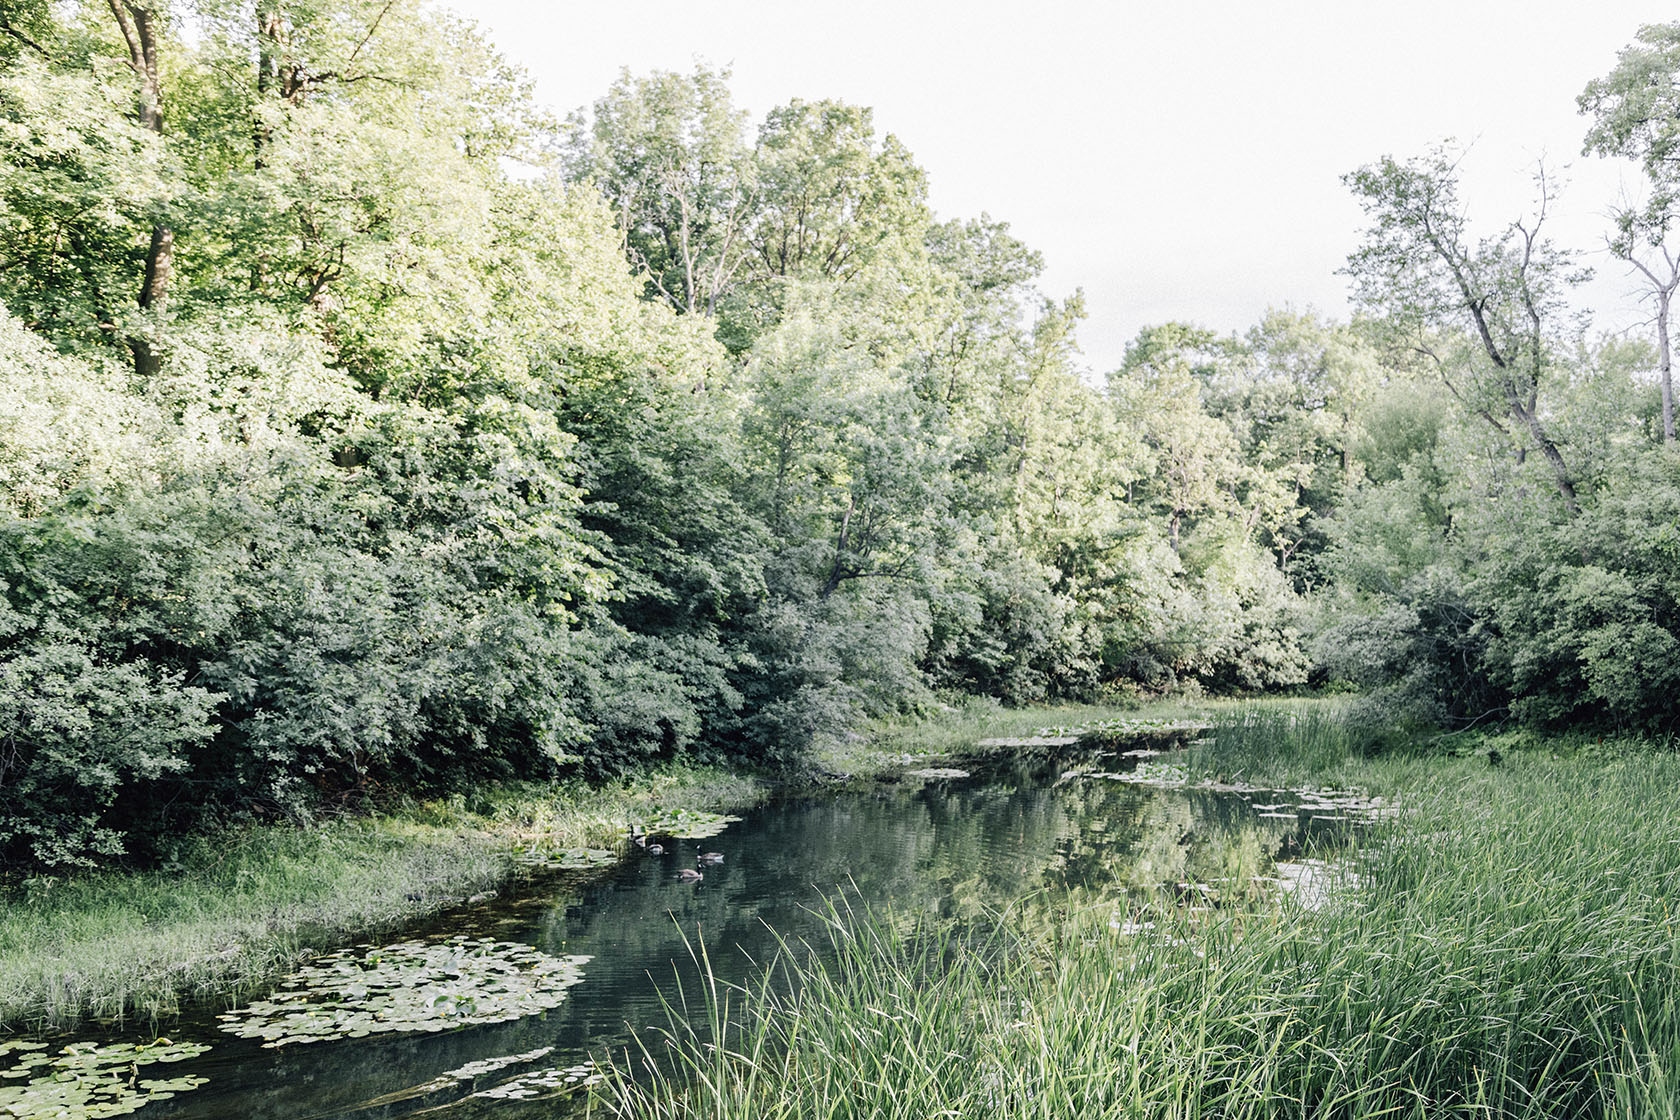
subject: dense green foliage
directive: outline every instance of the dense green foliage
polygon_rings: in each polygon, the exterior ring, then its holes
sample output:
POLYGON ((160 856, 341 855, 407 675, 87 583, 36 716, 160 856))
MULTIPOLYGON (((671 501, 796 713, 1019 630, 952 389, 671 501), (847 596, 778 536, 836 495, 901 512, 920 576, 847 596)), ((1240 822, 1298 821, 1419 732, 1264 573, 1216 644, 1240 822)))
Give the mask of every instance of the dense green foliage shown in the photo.
MULTIPOLYGON (((1381 162, 1349 179, 1372 213, 1372 237, 1350 267, 1366 313, 1351 326, 1288 310, 1228 338, 1178 322, 1148 328, 1100 384, 1078 356, 1082 299, 1049 300, 1033 286, 1044 262, 995 218, 939 219, 913 155, 864 108, 829 99, 776 107, 753 129, 718 71, 624 76, 588 111, 557 122, 474 30, 413 0, 48 3, 0 6, 0 862, 62 867, 157 855, 169 837, 228 816, 303 817, 388 791, 441 790, 490 777, 606 776, 674 755, 785 764, 858 719, 976 693, 1015 703, 1202 690, 1245 693, 1341 679, 1366 686, 1373 729, 1507 719, 1673 729, 1678 479, 1643 347, 1584 339, 1557 307, 1574 270, 1529 224, 1487 241, 1465 232, 1447 161, 1381 162)), ((1595 143, 1625 152, 1612 115, 1595 143)))

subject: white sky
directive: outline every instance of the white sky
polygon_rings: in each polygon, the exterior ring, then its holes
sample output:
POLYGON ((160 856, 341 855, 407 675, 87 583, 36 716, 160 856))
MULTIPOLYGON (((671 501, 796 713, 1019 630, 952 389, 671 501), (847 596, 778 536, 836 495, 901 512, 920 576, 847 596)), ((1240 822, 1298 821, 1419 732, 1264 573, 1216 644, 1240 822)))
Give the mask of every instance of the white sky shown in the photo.
POLYGON ((1573 100, 1588 80, 1607 72, 1640 25, 1677 17, 1656 0, 1436 0, 1378 4, 1363 0, 1039 0, 852 0, 819 4, 794 0, 618 0, 589 4, 484 0, 443 0, 484 27, 501 50, 535 77, 540 99, 563 112, 595 101, 623 68, 688 71, 697 59, 732 68, 735 101, 757 118, 788 99, 830 97, 873 107, 878 131, 897 133, 929 174, 932 204, 943 219, 989 212, 1047 257, 1044 291, 1059 296, 1083 287, 1090 316, 1079 332, 1088 365, 1099 373, 1119 364, 1126 343, 1144 325, 1179 318, 1224 331, 1245 329, 1270 305, 1291 304, 1345 317, 1345 279, 1335 274, 1357 243, 1362 214, 1339 176, 1383 155, 1411 156, 1446 138, 1472 143, 1460 197, 1487 233, 1520 214, 1531 198, 1534 160, 1565 170, 1566 191, 1551 213, 1557 241, 1589 252, 1599 277, 1582 295, 1606 328, 1642 322, 1627 272, 1601 252, 1607 207, 1640 182, 1635 168, 1578 154, 1586 125, 1573 100))

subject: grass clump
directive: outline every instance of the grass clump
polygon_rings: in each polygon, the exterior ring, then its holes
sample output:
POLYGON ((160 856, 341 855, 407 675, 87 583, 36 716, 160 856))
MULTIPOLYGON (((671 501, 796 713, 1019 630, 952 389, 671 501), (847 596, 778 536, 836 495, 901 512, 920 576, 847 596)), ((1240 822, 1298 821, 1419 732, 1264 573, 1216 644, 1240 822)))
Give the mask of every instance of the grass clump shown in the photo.
POLYGON ((1222 704, 1211 709, 1213 727, 1207 735, 1192 744, 1185 759, 1192 777, 1291 788, 1325 783, 1338 775, 1360 770, 1366 751, 1348 720, 1349 702, 1343 697, 1313 700, 1247 701, 1222 704))
POLYGON ((763 798, 762 785, 721 771, 690 768, 656 772, 606 787, 532 784, 490 789, 368 817, 322 821, 308 827, 260 825, 183 845, 170 867, 144 871, 102 872, 62 879, 38 877, 15 884, 0 897, 0 1022, 10 1026, 68 1028, 82 1019, 157 1019, 177 1013, 184 997, 231 997, 265 984, 306 956, 356 936, 394 927, 503 883, 528 856, 582 848, 620 850, 633 824, 662 812, 740 808, 763 798))
POLYGON ((987 1116, 1100 1117, 1673 1117, 1680 1066, 1680 940, 1673 900, 1680 897, 1680 759, 1657 753, 1610 758, 1525 752, 1491 767, 1485 757, 1361 761, 1338 747, 1332 730, 1307 722, 1296 745, 1241 721, 1224 766, 1247 767, 1262 755, 1282 769, 1320 765, 1394 789, 1407 811, 1369 833, 1352 865, 1357 876, 1325 905, 1278 902, 1161 914, 1147 931, 1125 925, 1115 905, 1065 907, 1053 923, 1025 919, 1030 906, 978 941, 871 915, 836 916, 826 955, 787 957, 788 979, 746 992, 705 992, 712 1014, 693 1029, 673 1020, 669 1043, 622 1063, 609 1086, 613 1105, 627 1117, 987 1116))

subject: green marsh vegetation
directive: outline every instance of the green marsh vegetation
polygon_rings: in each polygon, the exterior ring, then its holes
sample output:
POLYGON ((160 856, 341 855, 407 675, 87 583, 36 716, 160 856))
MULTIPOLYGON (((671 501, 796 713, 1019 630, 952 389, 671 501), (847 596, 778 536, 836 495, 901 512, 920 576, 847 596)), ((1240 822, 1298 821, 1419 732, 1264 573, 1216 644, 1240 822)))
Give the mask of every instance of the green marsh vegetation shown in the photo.
POLYGON ((1672 1115, 1680 1049, 1680 934, 1672 904, 1680 885, 1680 816, 1672 805, 1680 758, 1652 750, 1507 750, 1495 766, 1484 753, 1362 756, 1333 746, 1337 714, 1320 704, 1295 711, 1281 705, 1232 713, 1212 745, 1195 748, 1192 772, 1361 785, 1397 799, 1405 811, 1368 826, 1350 846, 1320 853, 1349 872, 1308 903, 1295 896, 1153 910, 1148 926, 1126 920, 1125 903, 1086 894, 1027 898, 979 936, 862 913, 831 914, 832 964, 790 946, 780 966, 795 975, 750 990, 692 992, 712 1015, 622 1058, 610 1090, 621 1113, 637 1117, 1022 1115, 1115 1117, 1250 1116, 1630 1117, 1672 1115))

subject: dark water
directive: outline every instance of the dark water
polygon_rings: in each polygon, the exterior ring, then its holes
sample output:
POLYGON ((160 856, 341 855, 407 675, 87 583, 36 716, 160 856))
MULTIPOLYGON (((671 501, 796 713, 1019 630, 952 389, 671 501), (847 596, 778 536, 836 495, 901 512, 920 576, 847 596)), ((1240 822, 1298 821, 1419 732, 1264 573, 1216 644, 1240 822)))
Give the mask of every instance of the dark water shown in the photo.
POLYGON ((270 1048, 219 1032, 210 1012, 181 1021, 169 1035, 212 1044, 206 1055, 140 1076, 202 1075, 204 1086, 141 1107, 139 1117, 255 1120, 342 1117, 370 1120, 423 1115, 440 1118, 554 1116, 567 1110, 550 1088, 531 1101, 473 1096, 530 1070, 568 1067, 626 1045, 636 1033, 667 1021, 662 1001, 700 991, 689 946, 703 942, 718 975, 742 980, 776 953, 777 938, 823 940, 822 901, 837 897, 903 914, 962 922, 1043 888, 1089 888, 1135 899, 1170 894, 1184 880, 1215 881, 1237 864, 1264 869, 1337 825, 1307 811, 1277 813, 1280 796, 1163 789, 1104 779, 1064 777, 1063 763, 1044 762, 960 779, 908 780, 889 787, 773 802, 708 841, 669 841, 664 856, 637 854, 595 878, 554 878, 410 932, 411 938, 461 932, 530 944, 554 955, 588 954, 582 980, 554 1010, 512 1022, 437 1033, 393 1034, 270 1048), (546 1049, 550 1052, 472 1079, 381 1103, 470 1063, 546 1049), (724 853, 723 864, 704 866, 704 881, 690 885, 674 878, 702 849, 724 853), (1261 817, 1254 804, 1271 801, 1274 815, 1261 817))

